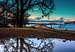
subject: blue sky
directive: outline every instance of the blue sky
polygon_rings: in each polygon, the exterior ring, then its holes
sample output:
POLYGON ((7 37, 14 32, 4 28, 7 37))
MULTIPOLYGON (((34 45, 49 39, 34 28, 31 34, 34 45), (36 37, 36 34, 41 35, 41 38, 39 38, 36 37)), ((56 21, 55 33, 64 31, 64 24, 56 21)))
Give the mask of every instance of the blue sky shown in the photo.
MULTIPOLYGON (((55 5, 55 9, 53 14, 50 16, 56 17, 54 16, 61 17, 68 18, 66 17, 70 18, 68 17, 75 18, 75 0, 54 0, 55 5)), ((39 11, 34 10, 37 12, 30 12, 29 10, 29 13, 32 13, 34 15, 41 16, 42 15, 39 9, 39 11)), ((0 0, 0 1, 1 1, 2 0, 0 0)), ((10 0, 10 1, 11 1, 12 0, 10 0)), ((36 8, 37 10, 37 7, 36 8)))
MULTIPOLYGON (((75 0, 54 0, 55 5, 55 9, 53 15, 52 13, 51 17, 57 17, 70 18, 75 18, 75 0)), ((33 15, 41 16, 42 15, 39 9, 39 11, 36 10, 35 12, 32 12, 33 15)), ((30 11, 28 12, 31 13, 30 11)), ((36 8, 37 8, 37 7, 36 6, 36 8)))
POLYGON ((55 16, 68 17, 73 17, 74 19, 75 15, 75 0, 54 0, 55 4, 55 13, 54 11, 55 15, 55 16))

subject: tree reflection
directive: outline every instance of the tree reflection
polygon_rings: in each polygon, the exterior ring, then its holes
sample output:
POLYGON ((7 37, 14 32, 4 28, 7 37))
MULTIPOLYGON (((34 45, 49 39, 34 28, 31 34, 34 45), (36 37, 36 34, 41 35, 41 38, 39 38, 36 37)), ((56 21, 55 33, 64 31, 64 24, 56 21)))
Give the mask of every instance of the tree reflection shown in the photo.
MULTIPOLYGON (((23 42, 24 43, 23 46, 23 52, 52 52, 54 46, 53 45, 52 38, 51 40, 47 39, 43 39, 31 38, 25 38, 23 42)), ((19 44, 17 49, 17 43, 16 38, 11 38, 6 40, 1 40, 0 43, 2 45, 4 45, 4 52, 19 52, 20 51, 19 48, 20 50, 20 46, 19 44)), ((20 40, 18 40, 18 41, 20 45, 20 40)))

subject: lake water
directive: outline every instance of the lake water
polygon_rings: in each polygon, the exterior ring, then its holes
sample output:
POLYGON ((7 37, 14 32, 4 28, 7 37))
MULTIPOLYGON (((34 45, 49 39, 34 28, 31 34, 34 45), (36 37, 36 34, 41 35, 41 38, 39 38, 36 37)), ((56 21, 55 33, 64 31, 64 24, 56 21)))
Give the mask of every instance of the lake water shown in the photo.
MULTIPOLYGON (((50 52, 75 52, 75 41, 66 40, 62 39, 58 39, 54 38, 55 39, 51 39, 52 44, 53 42, 53 47, 50 52)), ((0 52, 4 52, 3 49, 4 49, 4 45, 0 45, 0 52)), ((38 46, 40 42, 38 39, 38 42, 35 38, 35 40, 33 40, 38 46)), ((34 52, 36 51, 31 51, 34 52)), ((11 52, 11 49, 10 50, 11 52)))
MULTIPOLYGON (((45 41, 48 41, 49 40, 51 43, 53 43, 51 44, 53 47, 52 49, 51 48, 49 52, 75 52, 75 41, 74 40, 56 39, 56 38, 51 38, 45 41), (53 45, 52 44, 53 44, 53 45)), ((34 39, 32 39, 35 44, 39 45, 40 44, 40 41, 36 39, 34 40, 34 39)), ((48 42, 47 43, 48 43, 48 42)), ((42 45, 42 44, 41 44, 42 45)))
POLYGON ((71 41, 67 40, 65 43, 62 39, 56 39, 54 40, 55 44, 54 45, 53 52, 75 52, 75 41, 71 41))
MULTIPOLYGON (((75 30, 75 24, 66 24, 62 25, 63 28, 69 30, 75 30)), ((59 25, 52 25, 52 28, 59 28, 61 26, 59 25)), ((48 27, 51 27, 49 24, 48 27)))
POLYGON ((65 24, 64 27, 66 29, 75 30, 75 24, 65 24))

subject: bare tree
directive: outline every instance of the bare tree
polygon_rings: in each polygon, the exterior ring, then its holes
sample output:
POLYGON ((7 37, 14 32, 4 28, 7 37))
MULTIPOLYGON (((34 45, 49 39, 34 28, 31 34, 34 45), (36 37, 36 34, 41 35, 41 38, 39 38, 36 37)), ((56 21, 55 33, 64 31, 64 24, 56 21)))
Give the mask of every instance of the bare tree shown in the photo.
MULTIPOLYGON (((22 2, 20 3, 21 5, 20 11, 21 10, 20 14, 21 12, 20 17, 20 21, 19 19, 20 23, 20 27, 21 26, 23 25, 23 21, 25 20, 25 23, 29 22, 27 21, 27 17, 24 19, 24 16, 26 16, 26 12, 31 9, 32 9, 36 6, 38 6, 38 9, 39 7, 42 12, 43 16, 47 16, 51 13, 52 13, 54 8, 54 4, 53 0, 16 0, 17 4, 17 6, 19 5, 19 2, 22 2)), ((17 10, 19 10, 19 8, 17 7, 17 10)))
POLYGON ((41 11, 43 15, 42 14, 42 18, 44 16, 49 16, 51 12, 52 13, 54 9, 54 5, 55 7, 53 0, 3 0, 2 2, 1 0, 0 6, 1 4, 4 9, 4 11, 6 11, 5 15, 8 11, 10 11, 14 14, 16 18, 16 20, 17 24, 16 22, 17 26, 22 27, 24 25, 22 24, 27 24, 28 20, 27 17, 30 16, 27 11, 31 9, 34 9, 34 7, 38 6, 38 7, 41 11), (25 17, 25 18, 24 19, 24 17, 25 17))
MULTIPOLYGON (((15 23, 16 23, 17 27, 23 27, 23 24, 25 24, 26 25, 28 23, 28 18, 26 17, 31 16, 28 14, 28 10, 30 10, 30 9, 34 9, 34 7, 38 6, 38 7, 41 11, 43 15, 43 16, 47 16, 50 15, 50 13, 52 13, 54 9, 54 3, 53 0, 3 0, 3 1, 0 1, 1 3, 0 4, 3 7, 3 13, 4 15, 3 15, 6 19, 8 16, 7 16, 8 12, 10 12, 15 15, 14 16, 16 18, 16 22, 15 23), (25 18, 24 17, 25 17, 25 18)), ((15 48, 14 50, 17 50, 16 52, 18 52, 18 49, 20 48, 20 52, 23 52, 24 49, 26 52, 30 52, 30 47, 33 47, 31 46, 32 44, 29 44, 25 42, 24 38, 17 38, 15 41, 17 41, 17 46, 16 47, 17 47, 17 49, 14 46, 11 47, 15 48), (26 46, 26 48, 23 46, 24 45, 26 46), (18 46, 20 44, 20 46, 18 46), (20 47, 18 48, 18 47, 20 47), (19 42, 20 41, 20 42, 19 42)), ((40 46, 42 42, 39 44, 39 46, 35 49, 43 51, 43 49, 45 49, 46 48, 46 43, 44 47, 40 48, 40 46)), ((8 49, 8 46, 5 46, 6 49, 6 51, 9 51, 7 50, 8 49)), ((3 42, 4 45, 6 44, 3 42)), ((6 42, 6 41, 5 41, 6 42)), ((8 42, 8 41, 7 41, 8 42)), ((9 44, 9 43, 8 43, 9 44)), ((11 45, 11 44, 10 45, 11 45)), ((34 47, 33 48, 34 48, 34 47)))

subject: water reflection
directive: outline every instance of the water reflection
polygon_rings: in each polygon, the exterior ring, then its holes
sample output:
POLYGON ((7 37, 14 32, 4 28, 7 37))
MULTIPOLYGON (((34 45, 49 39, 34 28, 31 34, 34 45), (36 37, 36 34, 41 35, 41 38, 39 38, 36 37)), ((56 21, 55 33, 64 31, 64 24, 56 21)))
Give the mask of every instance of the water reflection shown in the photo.
MULTIPOLYGON (((35 39, 34 38, 33 39, 27 38, 25 40, 26 43, 30 44, 32 46, 30 48, 31 49, 31 52, 75 52, 75 41, 65 40, 65 39, 56 39, 56 38, 49 38, 49 39, 37 39, 35 38, 35 39)), ((12 52, 12 46, 11 45, 12 43, 14 43, 13 45, 14 45, 15 48, 15 44, 16 42, 15 42, 15 39, 12 40, 11 38, 9 41, 6 42, 9 42, 8 44, 6 43, 8 47, 10 47, 9 52, 12 52), (14 41, 13 41, 14 40, 14 41), (12 43, 11 42, 12 42, 12 43), (11 43, 11 44, 10 43, 11 43)), ((0 52, 4 52, 4 48, 5 46, 2 43, 0 43, 0 52)))
POLYGON ((53 50, 53 52, 75 52, 75 41, 71 41, 67 40, 65 42, 61 39, 54 39, 56 40, 52 40, 55 42, 53 50))
POLYGON ((52 39, 38 39, 34 38, 36 39, 32 38, 34 39, 26 39, 28 40, 25 39, 26 42, 31 44, 31 48, 31 52, 52 52, 53 50, 53 46, 54 48, 53 44, 52 39), (32 42, 33 43, 31 43, 31 42, 32 42))

